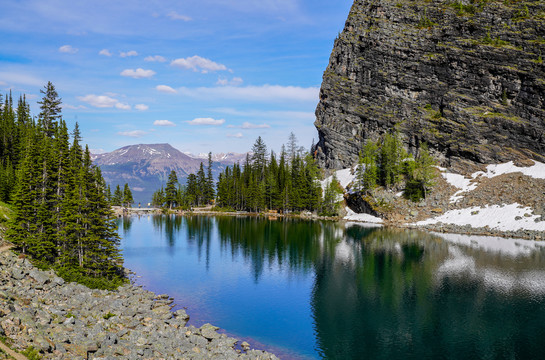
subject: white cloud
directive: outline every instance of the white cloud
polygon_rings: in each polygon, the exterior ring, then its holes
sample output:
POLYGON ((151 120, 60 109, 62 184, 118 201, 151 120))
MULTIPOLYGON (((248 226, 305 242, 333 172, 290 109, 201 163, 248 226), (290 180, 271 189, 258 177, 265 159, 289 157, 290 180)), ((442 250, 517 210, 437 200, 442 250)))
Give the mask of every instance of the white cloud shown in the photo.
POLYGON ((171 65, 184 69, 189 69, 195 71, 200 71, 201 73, 205 73, 217 71, 223 71, 228 70, 226 66, 222 64, 217 63, 209 59, 203 58, 199 56, 195 55, 196 56, 186 58, 182 58, 176 59, 171 62, 171 65))
POLYGON ((274 102, 283 101, 298 102, 302 101, 307 102, 318 102, 319 98, 319 87, 308 87, 308 88, 293 86, 266 85, 260 86, 248 86, 242 87, 228 86, 216 87, 180 88, 178 91, 182 94, 190 97, 208 99, 212 98, 217 99, 233 99, 249 101, 257 101, 274 102))
POLYGON ((153 125, 158 126, 165 126, 172 127, 177 126, 174 123, 168 120, 155 120, 153 124, 153 125))
POLYGON ((158 85, 157 87, 156 85, 156 90, 160 92, 169 93, 177 93, 177 91, 171 87, 166 85, 158 85))
POLYGON ((79 100, 87 103, 91 105, 92 106, 100 108, 110 108, 115 106, 118 102, 119 101, 115 99, 105 95, 100 95, 88 94, 90 95, 82 96, 78 97, 79 100))
POLYGON ((109 57, 113 56, 112 55, 112 53, 107 49, 103 49, 97 54, 109 57))
POLYGON ((257 129, 270 128, 270 125, 266 124, 253 124, 248 122, 244 122, 241 126, 242 129, 257 129))
POLYGON ((119 56, 125 58, 125 57, 129 57, 138 56, 138 53, 136 51, 132 50, 131 51, 125 52, 120 52, 119 56))
POLYGON ((233 86, 238 86, 242 84, 243 83, 243 79, 239 77, 234 77, 230 80, 229 80, 226 78, 219 77, 217 82, 216 83, 217 85, 224 86, 230 85, 233 86))
POLYGON ((187 121, 188 124, 193 125, 211 125, 216 126, 221 125, 226 121, 223 119, 218 119, 218 120, 211 118, 196 118, 196 119, 189 121, 187 121))
POLYGON ((188 16, 181 14, 176 13, 178 12, 172 11, 166 15, 173 20, 180 20, 185 21, 187 22, 192 20, 192 18, 188 16))
POLYGON ((147 132, 142 130, 134 130, 132 131, 118 132, 118 134, 123 136, 132 137, 136 138, 141 137, 147 134, 147 132))
POLYGON ((141 111, 145 111, 149 109, 149 106, 144 104, 137 104, 134 106, 136 110, 141 111))
POLYGON ((61 105, 63 109, 70 109, 74 110, 83 109, 87 109, 87 107, 80 105, 76 106, 67 104, 63 104, 61 105))
POLYGON ((91 154, 92 154, 96 155, 105 153, 107 152, 103 149, 102 148, 98 149, 90 149, 91 154))
POLYGON ((239 132, 240 133, 231 134, 229 133, 225 136, 232 138, 242 138, 243 136, 243 134, 239 132))
POLYGON ((64 45, 59 48, 59 52, 64 53, 74 54, 78 52, 79 49, 75 48, 70 45, 64 45))
POLYGON ((155 56, 146 56, 148 57, 144 58, 144 61, 153 62, 166 62, 167 60, 163 56, 157 55, 153 55, 155 56))
POLYGON ((156 72, 152 70, 145 70, 141 68, 136 68, 138 69, 127 69, 123 70, 120 74, 122 76, 131 77, 136 79, 147 78, 151 78, 154 74, 155 76, 156 72))
POLYGON ((131 106, 127 104, 118 102, 118 103, 115 104, 115 107, 122 110, 130 110, 131 108, 131 106))
POLYGON ((116 99, 106 95, 100 95, 88 94, 90 95, 76 97, 81 101, 85 102, 94 107, 101 108, 114 108, 125 110, 129 110, 131 109, 130 105, 126 104, 120 102, 116 99))

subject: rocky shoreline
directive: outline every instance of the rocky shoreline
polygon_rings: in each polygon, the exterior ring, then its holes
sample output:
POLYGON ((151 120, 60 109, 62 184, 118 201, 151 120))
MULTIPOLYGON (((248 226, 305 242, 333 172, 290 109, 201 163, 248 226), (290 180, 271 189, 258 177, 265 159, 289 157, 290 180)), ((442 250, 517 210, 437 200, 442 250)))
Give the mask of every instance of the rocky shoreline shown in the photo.
POLYGON ((239 344, 238 340, 217 332, 218 328, 208 323, 198 328, 187 324, 189 317, 183 309, 171 312, 172 299, 167 295, 158 295, 131 284, 124 285, 115 291, 93 290, 77 283, 66 283, 52 271, 40 271, 27 260, 7 250, 0 253, 0 335, 11 348, 20 352, 32 348, 40 352, 43 359, 236 359, 278 359, 275 355, 262 351, 251 349, 247 343, 239 344))

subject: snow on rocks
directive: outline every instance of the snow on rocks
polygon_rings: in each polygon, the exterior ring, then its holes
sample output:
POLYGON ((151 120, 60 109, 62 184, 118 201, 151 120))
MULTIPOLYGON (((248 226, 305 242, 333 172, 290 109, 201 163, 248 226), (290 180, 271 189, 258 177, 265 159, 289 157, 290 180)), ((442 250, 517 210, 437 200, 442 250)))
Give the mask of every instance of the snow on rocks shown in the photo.
MULTIPOLYGON (((348 185, 354 181, 355 177, 355 172, 356 171, 351 168, 346 168, 348 169, 344 169, 335 171, 335 175, 341 186, 342 186, 345 190, 348 185)), ((333 175, 332 175, 321 181, 322 189, 325 189, 331 182, 333 178, 333 175)))
POLYGON ((369 214, 361 213, 356 213, 352 210, 346 206, 346 210, 347 214, 344 218, 344 220, 368 223, 378 224, 383 223, 382 219, 369 214))
POLYGON ((491 164, 486 167, 486 171, 479 171, 471 174, 470 178, 465 177, 462 175, 444 172, 447 169, 440 168, 442 177, 450 184, 460 189, 450 199, 451 203, 454 203, 463 198, 465 194, 477 188, 478 184, 478 178, 481 177, 491 178, 502 175, 519 172, 530 177, 538 179, 545 179, 545 164, 535 161, 533 165, 528 167, 522 167, 516 166, 512 161, 501 164, 491 164))
POLYGON ((532 209, 515 203, 507 205, 488 205, 484 207, 473 207, 448 211, 440 216, 422 221, 417 222, 415 225, 420 226, 440 224, 467 225, 476 228, 483 227, 503 231, 514 231, 522 229, 540 231, 545 231, 545 221, 540 221, 540 216, 536 215, 532 215, 532 209))

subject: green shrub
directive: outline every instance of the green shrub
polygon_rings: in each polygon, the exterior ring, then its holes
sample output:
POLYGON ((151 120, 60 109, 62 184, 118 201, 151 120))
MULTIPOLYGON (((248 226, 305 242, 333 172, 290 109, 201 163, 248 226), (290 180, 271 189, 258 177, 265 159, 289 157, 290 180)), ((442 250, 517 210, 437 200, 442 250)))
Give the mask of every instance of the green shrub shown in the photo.
POLYGON ((28 360, 38 360, 42 359, 42 357, 39 352, 38 350, 31 346, 25 350, 20 353, 28 358, 28 360))

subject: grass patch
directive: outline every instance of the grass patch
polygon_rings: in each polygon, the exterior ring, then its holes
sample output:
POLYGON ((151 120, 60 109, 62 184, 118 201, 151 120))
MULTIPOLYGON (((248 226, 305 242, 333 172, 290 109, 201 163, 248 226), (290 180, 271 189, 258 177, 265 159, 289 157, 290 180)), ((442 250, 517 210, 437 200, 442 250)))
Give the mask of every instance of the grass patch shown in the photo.
POLYGON ((106 320, 107 320, 111 318, 116 316, 117 315, 110 313, 112 312, 109 312, 102 317, 106 320))
POLYGON ((23 355, 27 357, 28 359, 29 360, 41 360, 42 358, 38 350, 31 346, 22 352, 20 353, 23 355))
POLYGON ((4 224, 8 222, 12 215, 14 210, 13 206, 6 203, 0 201, 0 224, 4 224))

